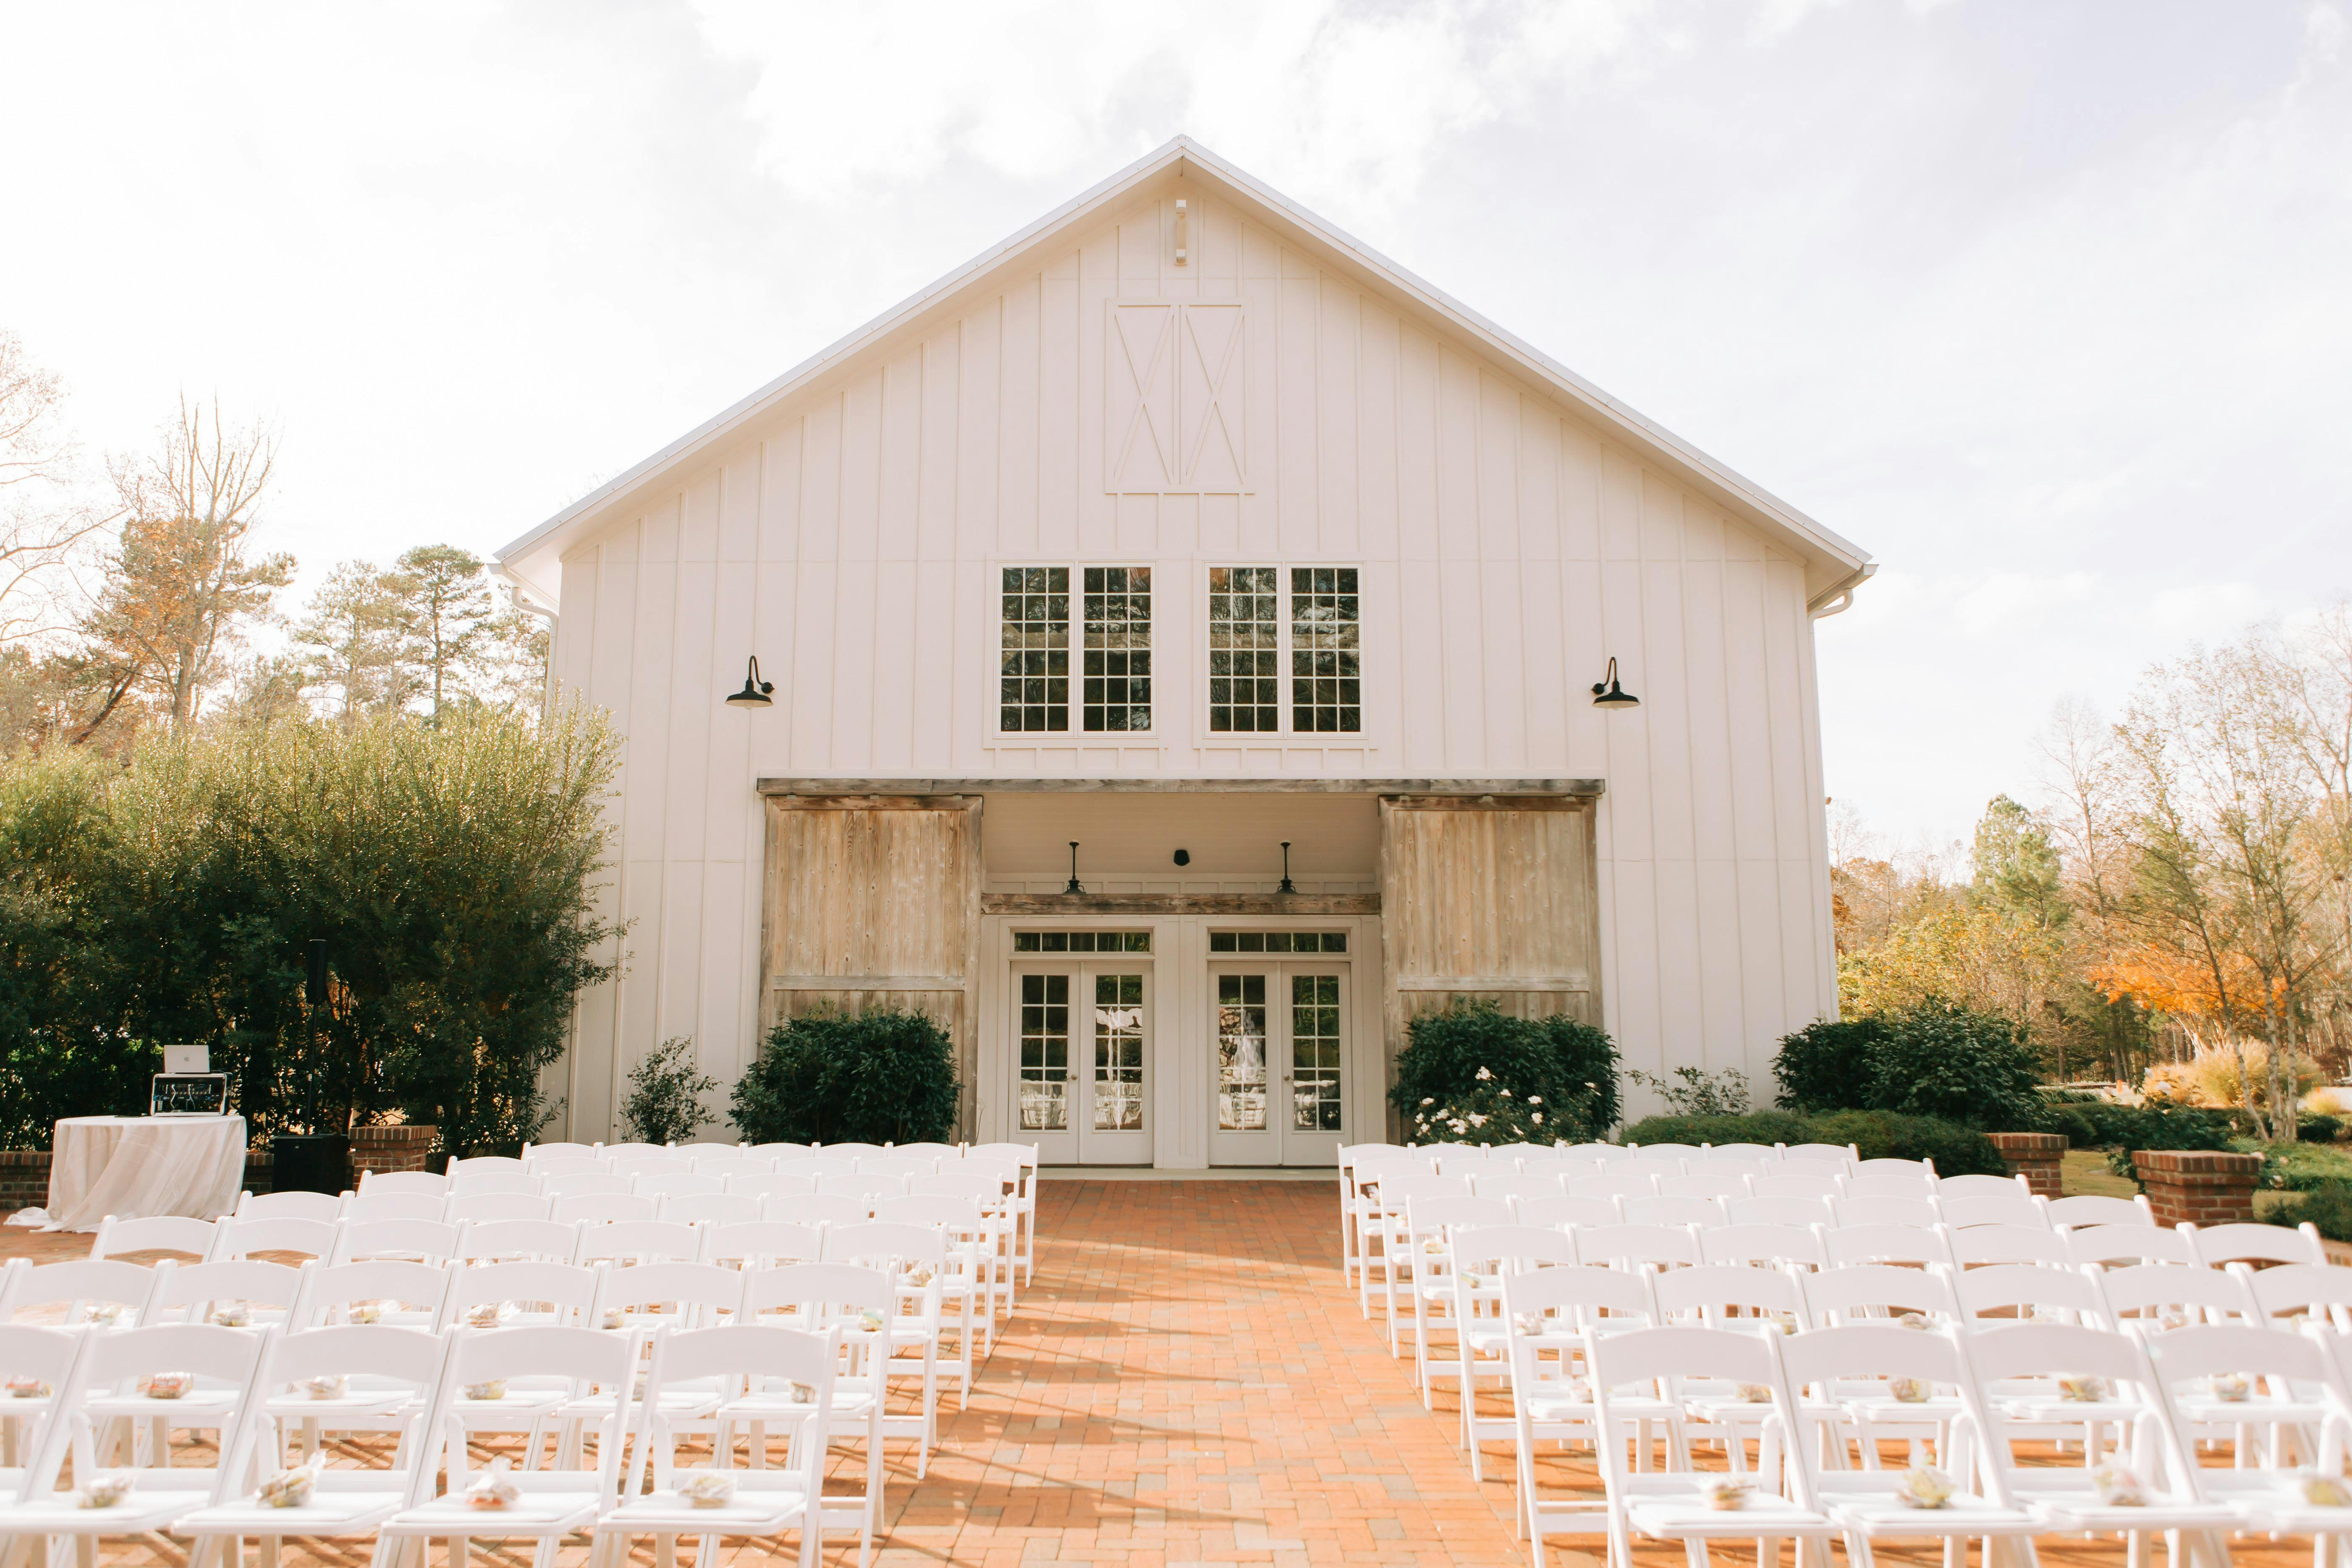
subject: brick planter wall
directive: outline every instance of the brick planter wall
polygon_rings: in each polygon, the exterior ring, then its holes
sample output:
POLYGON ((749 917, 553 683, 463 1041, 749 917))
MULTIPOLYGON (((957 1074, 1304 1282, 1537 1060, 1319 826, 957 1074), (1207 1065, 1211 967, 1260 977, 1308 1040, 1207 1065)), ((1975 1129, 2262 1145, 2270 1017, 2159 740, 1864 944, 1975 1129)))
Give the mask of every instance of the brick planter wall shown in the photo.
POLYGON ((2187 1220, 2203 1226, 2252 1221, 2254 1217, 2252 1198, 2263 1163, 2261 1154, 2200 1151, 2141 1151, 2133 1152, 2134 1169, 2158 1224, 2168 1227, 2187 1220))
POLYGON ((24 1208, 44 1206, 47 1202, 51 1157, 49 1151, 26 1150, 0 1150, 0 1215, 24 1208))
POLYGON ((355 1183, 362 1172, 388 1173, 425 1171, 438 1132, 435 1125, 373 1125, 356 1128, 352 1131, 352 1165, 355 1183))
POLYGON ((2053 1199, 2063 1196, 2062 1160, 2070 1144, 2064 1134, 2032 1132, 1996 1132, 1987 1135, 2001 1155, 2011 1176, 2023 1175, 2035 1195, 2053 1199))

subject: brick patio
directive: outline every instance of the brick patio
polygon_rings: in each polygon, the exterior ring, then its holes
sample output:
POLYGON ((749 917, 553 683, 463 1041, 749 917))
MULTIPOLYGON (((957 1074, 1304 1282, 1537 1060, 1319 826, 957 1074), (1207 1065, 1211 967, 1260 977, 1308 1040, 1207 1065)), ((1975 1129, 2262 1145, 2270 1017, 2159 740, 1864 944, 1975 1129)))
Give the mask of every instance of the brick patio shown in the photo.
MULTIPOLYGON (((1324 1183, 1049 1181, 1040 1187, 1038 1273, 978 1380, 971 1410, 942 1409, 941 1444, 926 1481, 913 1481, 910 1454, 892 1446, 889 1539, 877 1563, 1012 1565, 1044 1563, 1337 1564, 1526 1563, 1527 1547, 1514 1540, 1507 1447, 1490 1447, 1489 1482, 1477 1486, 1454 1444, 1450 1395, 1425 1413, 1401 1363, 1339 1281, 1333 1188, 1324 1183)), ((2122 1546, 2044 1539, 2041 1554, 2053 1568, 2122 1563, 2122 1546)), ((88 1239, 0 1231, 0 1255, 75 1256, 88 1239)), ((1599 1487, 1589 1455, 1547 1457, 1548 1487, 1599 1487)), ((2236 1561, 2270 1568, 2309 1560, 2300 1544, 2237 1542, 2236 1561)), ((760 1544, 729 1542, 734 1568, 780 1562, 760 1544)), ((1641 1568, 1675 1568, 1685 1561, 1679 1547, 1640 1548, 1641 1568)), ((1928 1568, 1936 1553, 1882 1550, 1883 1562, 1928 1568)), ((351 1559, 289 1545, 288 1559, 349 1566, 351 1559)), ((1596 1568, 1599 1561, 1555 1542, 1551 1560, 1596 1568)), ((838 1542, 828 1563, 855 1563, 854 1545, 838 1542)), ((152 1554, 131 1550, 108 1562, 149 1563, 152 1554)), ((1718 1563, 1752 1562, 1748 1551, 1725 1551, 1718 1563)), ((565 1568, 585 1562, 576 1549, 562 1554, 565 1568)))

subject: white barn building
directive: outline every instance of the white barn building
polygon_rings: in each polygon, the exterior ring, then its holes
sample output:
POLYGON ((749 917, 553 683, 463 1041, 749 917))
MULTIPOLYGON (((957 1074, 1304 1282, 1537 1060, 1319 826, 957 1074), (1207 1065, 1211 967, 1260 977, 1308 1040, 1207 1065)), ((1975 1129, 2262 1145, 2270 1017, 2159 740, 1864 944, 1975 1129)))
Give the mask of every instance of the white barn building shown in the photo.
POLYGON ((627 1068, 660 1040, 692 1036, 704 1070, 731 1083, 775 1019, 823 1005, 919 1006, 947 1024, 964 1060, 966 1136, 1038 1140, 1047 1161, 1188 1167, 1328 1163, 1337 1144, 1387 1135, 1387 1069, 1409 1018, 1465 994, 1601 1023, 1633 1068, 1739 1068, 1763 1086, 1777 1037, 1836 1009, 1812 620, 1842 608, 1873 569, 1864 552, 1199 146, 1180 138, 1066 205, 611 481, 499 552, 507 578, 554 616, 552 700, 607 709, 625 737, 610 910, 628 923, 624 973, 581 999, 550 1137, 613 1139, 627 1068), (728 706, 753 658, 775 691, 768 708, 728 706), (1611 665, 1639 707, 1595 705, 1611 665))

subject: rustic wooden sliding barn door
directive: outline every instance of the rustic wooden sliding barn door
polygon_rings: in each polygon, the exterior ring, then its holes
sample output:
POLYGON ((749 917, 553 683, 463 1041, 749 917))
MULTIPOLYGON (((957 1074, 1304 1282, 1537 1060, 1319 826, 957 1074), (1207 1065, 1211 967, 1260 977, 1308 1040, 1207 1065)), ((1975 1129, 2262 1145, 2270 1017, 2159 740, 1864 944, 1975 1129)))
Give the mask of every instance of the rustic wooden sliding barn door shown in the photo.
POLYGON ((962 1086, 961 1129, 969 1137, 975 1089, 975 1010, 973 990, 979 917, 981 800, 978 796, 786 796, 769 798, 762 942, 764 975, 762 1028, 825 1006, 853 1012, 873 1005, 919 1011, 939 1021, 955 1041, 962 1086))
POLYGON ((1492 999, 1507 1013, 1534 1019, 1560 1014, 1600 1026, 1598 884, 1592 801, 1588 797, 1498 796, 1491 797, 1383 797, 1381 803, 1381 859, 1385 1020, 1391 1060, 1412 1019, 1462 996, 1492 999))

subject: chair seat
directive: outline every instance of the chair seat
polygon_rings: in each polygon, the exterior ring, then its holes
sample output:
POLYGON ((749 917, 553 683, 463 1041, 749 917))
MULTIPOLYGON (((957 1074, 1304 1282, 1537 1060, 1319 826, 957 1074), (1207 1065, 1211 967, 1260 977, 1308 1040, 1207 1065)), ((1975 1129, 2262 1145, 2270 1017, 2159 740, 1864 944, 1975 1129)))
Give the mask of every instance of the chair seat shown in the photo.
POLYGON ((2327 1410, 2319 1401, 2265 1400, 2223 1401, 2206 1395, 2183 1395, 2176 1402, 2182 1416, 2191 1423, 2226 1425, 2307 1424, 2324 1421, 2327 1410))
POLYGON ((2310 1504, 2302 1497, 2298 1475, 2271 1471, 2210 1468, 2200 1471, 2200 1480, 2214 1502, 2222 1506, 2247 1529, 2289 1534, 2316 1534, 2352 1531, 2352 1507, 2329 1508, 2310 1504))
POLYGON ((157 1399, 141 1394, 106 1394, 87 1399, 79 1408, 79 1413, 94 1418, 173 1419, 178 1424, 186 1424, 183 1418, 192 1415, 214 1420, 236 1408, 241 1393, 234 1389, 197 1388, 176 1399, 157 1399))
POLYGON ((250 1498, 215 1507, 199 1509, 183 1516, 174 1527, 175 1534, 203 1534, 320 1536, 347 1534, 373 1530, 398 1510, 405 1497, 399 1491, 320 1490, 316 1491, 310 1502, 298 1507, 271 1507, 250 1498))
POLYGON ((2199 1530, 2229 1527, 2238 1516, 2223 1504, 2163 1500, 2144 1506, 2126 1507, 2100 1502, 2095 1491, 2086 1487, 2079 1490, 2026 1491, 2020 1500, 2049 1531, 2103 1533, 2138 1531, 2199 1530))
MULTIPOLYGON (((1591 1399, 1562 1395, 1530 1394, 1522 1401, 1531 1419, 1538 1421, 1591 1421, 1597 1417, 1596 1406, 1591 1399)), ((1680 1408, 1663 1400, 1645 1397, 1612 1399, 1612 1407, 1622 1420, 1667 1420, 1680 1417, 1680 1408)))
POLYGON ((263 1403, 268 1415, 282 1419, 314 1419, 331 1422, 336 1416, 381 1415, 417 1405, 418 1400, 413 1390, 356 1390, 330 1398, 317 1398, 300 1394, 271 1396, 263 1403))
MULTIPOLYGON (((798 1485, 764 1485, 755 1491, 744 1488, 739 1479, 737 1496, 724 1507, 695 1507, 674 1490, 656 1490, 604 1513, 596 1521, 597 1531, 730 1535, 763 1535, 790 1527, 806 1512, 805 1493, 798 1485)), ((782 1471, 731 1472, 740 1476, 780 1477, 782 1471)))
POLYGON ((602 1499, 592 1488, 574 1490, 526 1491, 505 1509, 476 1508, 459 1496, 444 1496, 427 1503, 400 1511, 382 1526, 385 1534, 440 1538, 461 1534, 488 1538, 505 1535, 562 1535, 587 1526, 593 1520, 602 1499))
MULTIPOLYGON (((41 1534, 106 1535, 158 1531, 184 1516, 205 1506, 210 1500, 209 1489, 152 1489, 142 1487, 118 1505, 104 1509, 84 1509, 76 1505, 69 1492, 13 1503, 0 1509, 0 1535, 41 1534)), ((142 1479, 167 1472, 142 1472, 142 1479)))
POLYGON ((1716 1510, 1698 1498, 1650 1497, 1631 1499, 1626 1509, 1627 1524, 1638 1533, 1656 1539, 1675 1540, 1739 1539, 1768 1535, 1805 1535, 1827 1537, 1841 1533, 1840 1528, 1823 1514, 1771 1495, 1754 1495, 1741 1510, 1716 1510))
POLYGON ((1842 1526, 1869 1538, 1947 1535, 2032 1534, 2044 1528, 2041 1521, 2024 1510, 2001 1507, 1979 1498, 1964 1495, 1953 1497, 1945 1508, 1928 1509, 1907 1506, 1886 1490, 1859 1491, 1834 1489, 1825 1485, 1821 1500, 1824 1510, 1842 1526))

